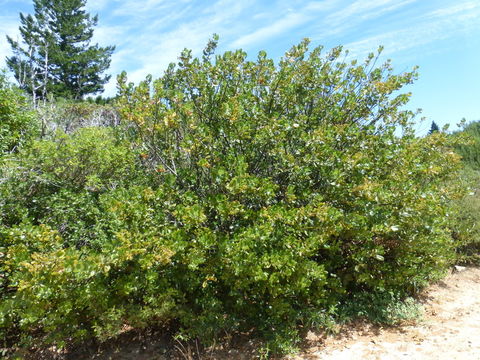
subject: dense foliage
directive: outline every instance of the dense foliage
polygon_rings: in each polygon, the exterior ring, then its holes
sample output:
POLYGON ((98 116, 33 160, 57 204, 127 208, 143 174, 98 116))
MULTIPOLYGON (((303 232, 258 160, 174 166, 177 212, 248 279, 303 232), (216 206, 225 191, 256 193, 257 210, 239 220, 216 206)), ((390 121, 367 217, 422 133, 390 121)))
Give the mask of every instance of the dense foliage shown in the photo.
POLYGON ((466 137, 468 141, 459 143, 455 146, 455 150, 461 155, 464 168, 461 173, 459 179, 465 186, 470 188, 469 192, 461 198, 453 203, 455 210, 455 215, 452 220, 453 235, 458 245, 457 249, 459 261, 466 263, 480 264, 480 121, 469 123, 462 131, 453 134, 456 137, 466 137))
POLYGON ((361 293, 379 294, 381 300, 410 294, 443 274, 455 255, 448 218, 449 205, 458 192, 451 180, 456 176, 459 158, 450 148, 456 140, 440 132, 416 139, 411 128, 414 113, 403 109, 410 95, 396 92, 416 78, 415 71, 395 75, 389 63, 376 67, 374 54, 363 63, 345 62, 341 47, 324 54, 321 47, 308 51, 308 40, 293 47, 277 65, 262 52, 251 62, 242 50, 214 56, 216 41, 211 41, 200 59, 192 57, 190 50, 182 52, 179 63, 170 66, 163 77, 154 81, 150 78, 137 86, 128 83, 125 74, 120 75, 118 107, 124 123, 123 129, 88 128, 36 142, 2 165, 5 178, 0 184, 1 287, 0 330, 11 341, 29 343, 31 334, 44 334, 44 341, 61 343, 67 339, 77 340, 92 336, 103 339, 117 335, 126 325, 136 327, 175 323, 182 333, 208 341, 227 331, 252 331, 270 340, 271 349, 282 352, 294 341, 299 324, 321 323, 361 293))
POLYGON ((20 14, 22 43, 7 36, 8 41, 12 47, 13 55, 7 58, 7 65, 14 74, 20 86, 33 96, 34 100, 38 98, 46 99, 48 94, 60 97, 75 99, 80 99, 85 95, 103 91, 103 86, 109 81, 110 76, 102 74, 110 67, 110 58, 115 48, 114 46, 102 47, 90 44, 93 36, 93 28, 97 25, 98 19, 97 15, 92 17, 85 11, 86 0, 33 0, 34 10, 34 15, 29 15, 20 14))
POLYGON ((467 143, 463 143, 457 144, 455 148, 458 153, 462 156, 462 161, 469 167, 474 170, 480 170, 480 121, 476 121, 466 125, 464 129, 460 132, 455 135, 459 136, 462 135, 467 136, 469 141, 467 143))
POLYGON ((15 152, 24 144, 37 135, 38 128, 36 124, 35 117, 30 108, 29 102, 19 89, 12 85, 8 82, 4 73, 0 72, 0 162, 2 157, 8 153, 15 152))
POLYGON ((480 264, 480 172, 466 167, 462 172, 459 180, 471 189, 468 193, 453 203, 454 213, 452 220, 453 237, 456 241, 458 262, 466 264, 480 264))

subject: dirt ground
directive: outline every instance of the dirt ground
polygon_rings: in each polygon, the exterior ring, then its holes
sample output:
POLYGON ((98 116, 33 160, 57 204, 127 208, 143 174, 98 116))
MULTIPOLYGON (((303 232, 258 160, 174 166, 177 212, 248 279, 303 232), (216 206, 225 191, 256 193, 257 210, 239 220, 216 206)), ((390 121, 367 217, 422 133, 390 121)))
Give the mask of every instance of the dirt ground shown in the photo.
POLYGON ((465 268, 457 267, 458 270, 437 284, 430 287, 424 294, 424 318, 414 325, 386 328, 379 328, 366 324, 359 324, 352 329, 337 336, 326 338, 310 333, 307 337, 310 346, 299 355, 292 358, 296 360, 357 360, 395 360, 400 359, 417 360, 480 360, 480 268, 465 268))

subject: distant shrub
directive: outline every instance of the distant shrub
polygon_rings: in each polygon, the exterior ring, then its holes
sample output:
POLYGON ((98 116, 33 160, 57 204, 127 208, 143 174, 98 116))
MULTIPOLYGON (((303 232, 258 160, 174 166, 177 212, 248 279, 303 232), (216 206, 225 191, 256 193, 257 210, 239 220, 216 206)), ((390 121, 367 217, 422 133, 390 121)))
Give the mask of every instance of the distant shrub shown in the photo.
POLYGON ((475 121, 477 122, 472 122, 464 127, 464 128, 461 132, 457 132, 456 135, 467 136, 471 140, 467 143, 460 143, 455 146, 455 150, 462 156, 462 160, 465 165, 475 170, 480 171, 480 121, 475 121))
POLYGON ((70 134, 81 128, 90 127, 113 127, 118 126, 120 121, 118 111, 111 105, 94 103, 87 101, 82 102, 76 101, 72 101, 61 99, 49 99, 51 100, 37 106, 36 111, 42 123, 42 136, 53 136, 57 130, 70 134))
POLYGON ((466 125, 461 131, 456 132, 451 136, 456 139, 455 150, 462 158, 463 168, 458 177, 455 181, 465 188, 470 190, 461 197, 452 202, 451 216, 450 218, 453 237, 456 244, 457 262, 467 264, 480 264, 480 122, 478 121, 466 125), (463 138, 464 141, 457 141, 463 138))
MULTIPOLYGON (((21 332, 26 343, 31 332, 44 333, 46 343, 93 336, 102 339, 117 335, 126 324, 137 327, 175 322, 183 333, 209 342, 224 331, 252 331, 268 340, 268 351, 288 351, 297 335, 297 326, 334 313, 338 304, 358 293, 394 293, 397 299, 440 277, 454 258, 448 218, 448 205, 459 190, 451 184, 457 173, 458 157, 450 148, 456 139, 441 133, 418 139, 411 128, 413 112, 401 110, 410 96, 395 92, 415 79, 414 71, 395 76, 389 63, 376 68, 373 54, 363 64, 341 62, 344 52, 338 47, 323 56, 321 47, 308 52, 308 40, 292 48, 277 66, 261 51, 256 61, 247 61, 244 51, 227 52, 212 59, 216 41, 209 42, 202 59, 193 58, 188 50, 181 53, 179 65, 171 65, 162 78, 154 81, 150 78, 138 85, 128 84, 124 73, 119 78, 120 96, 117 103, 132 147, 103 139, 104 130, 84 130, 52 142, 40 142, 22 156, 25 165, 15 168, 9 179, 27 178, 21 189, 3 201, 2 251, 8 260, 1 267, 3 282, 0 327, 10 338, 21 332), (74 219, 82 219, 76 231, 63 229, 60 224, 70 226, 74 219), (135 153, 144 167, 133 166, 135 153)), ((10 194, 13 180, 3 183, 2 194, 10 194)))
POLYGON ((463 264, 480 264, 480 171, 471 169, 467 162, 464 168, 460 174, 459 180, 464 186, 469 188, 468 193, 456 200, 452 202, 451 221, 452 235, 455 241, 457 257, 457 262, 463 264))
POLYGON ((8 82, 4 73, 0 72, 0 158, 2 154, 14 152, 18 150, 21 146, 29 141, 37 135, 38 129, 34 114, 31 110, 27 99, 20 90, 8 82))
POLYGON ((33 142, 30 147, 20 152, 17 157, 5 162, 2 168, 4 178, 0 188, 1 223, 7 227, 27 221, 36 224, 45 224, 57 230, 70 243, 84 243, 100 236, 98 217, 98 195, 128 184, 137 176, 137 162, 135 154, 131 150, 129 144, 116 139, 111 128, 83 128, 71 135, 58 133, 54 139, 33 142))

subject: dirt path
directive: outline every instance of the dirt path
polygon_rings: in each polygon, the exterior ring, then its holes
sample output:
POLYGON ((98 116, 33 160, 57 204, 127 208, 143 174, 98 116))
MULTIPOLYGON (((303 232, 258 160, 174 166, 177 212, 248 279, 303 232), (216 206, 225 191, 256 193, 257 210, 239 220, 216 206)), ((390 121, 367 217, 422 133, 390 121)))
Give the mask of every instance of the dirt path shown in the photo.
POLYGON ((399 359, 438 360, 480 360, 480 269, 476 268, 461 269, 461 271, 451 274, 441 282, 433 286, 426 292, 424 307, 425 312, 424 319, 415 325, 396 328, 374 328, 366 324, 360 325, 346 334, 317 340, 312 333, 311 346, 302 354, 293 358, 297 360, 314 360, 318 359, 327 360, 395 360, 399 359))

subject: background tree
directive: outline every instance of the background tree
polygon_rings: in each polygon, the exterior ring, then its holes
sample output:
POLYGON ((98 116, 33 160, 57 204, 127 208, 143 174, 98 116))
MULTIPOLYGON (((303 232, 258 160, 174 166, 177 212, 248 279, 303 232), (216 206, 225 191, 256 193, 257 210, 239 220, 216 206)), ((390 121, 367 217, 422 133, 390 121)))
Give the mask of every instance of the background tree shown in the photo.
POLYGON ((438 126, 435 122, 436 121, 432 121, 431 127, 428 134, 430 135, 431 134, 439 131, 440 130, 438 126))
POLYGON ((13 71, 16 79, 20 87, 31 94, 34 106, 37 104, 37 98, 46 99, 48 78, 48 45, 50 38, 49 34, 45 31, 46 27, 43 18, 36 19, 30 15, 25 16, 21 12, 20 17, 21 22, 20 31, 25 46, 21 46, 19 42, 14 40, 7 36, 8 41, 12 47, 13 52, 13 56, 6 59, 8 67, 13 71))
POLYGON ((87 0, 34 0, 34 15, 28 15, 20 14, 21 25, 20 32, 23 42, 15 41, 7 36, 8 41, 12 47, 13 55, 7 58, 7 64, 22 88, 31 93, 35 101, 39 97, 44 99, 48 93, 61 97, 79 99, 85 95, 102 92, 104 84, 110 80, 110 75, 102 75, 110 66, 110 59, 115 47, 113 46, 101 47, 97 44, 90 45, 94 29, 99 19, 96 15, 92 18, 84 9, 87 0))

